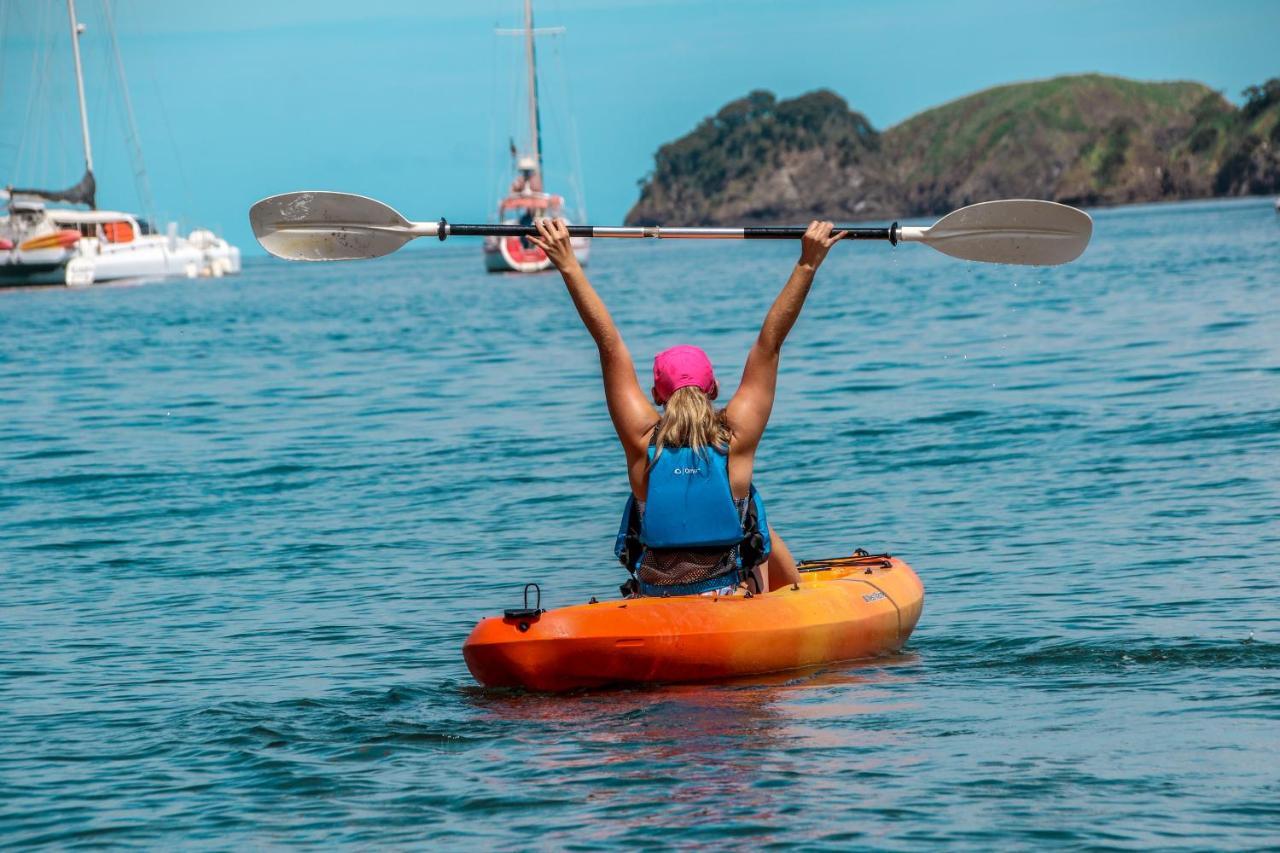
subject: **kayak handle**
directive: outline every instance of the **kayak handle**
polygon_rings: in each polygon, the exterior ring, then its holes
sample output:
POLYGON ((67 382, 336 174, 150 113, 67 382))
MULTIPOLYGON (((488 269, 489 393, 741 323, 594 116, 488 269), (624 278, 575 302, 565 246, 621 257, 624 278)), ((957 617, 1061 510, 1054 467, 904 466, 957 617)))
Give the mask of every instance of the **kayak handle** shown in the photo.
MULTIPOLYGON (((531 582, 525 585, 523 592, 523 608, 511 608, 504 610, 504 617, 508 619, 516 619, 520 620, 537 618, 544 611, 541 607, 541 592, 540 587, 537 583, 531 582), (530 587, 535 591, 535 606, 530 609, 528 600, 530 587)), ((521 631, 527 630, 527 623, 521 623, 521 631)))

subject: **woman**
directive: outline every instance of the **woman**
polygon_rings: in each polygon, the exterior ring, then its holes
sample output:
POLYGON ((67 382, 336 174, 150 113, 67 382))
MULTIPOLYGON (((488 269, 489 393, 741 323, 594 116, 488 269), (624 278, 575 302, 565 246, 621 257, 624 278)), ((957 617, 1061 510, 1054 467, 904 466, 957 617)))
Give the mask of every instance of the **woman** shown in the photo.
POLYGON ((660 416, 639 386, 630 354, 602 301, 578 264, 565 221, 541 219, 535 223, 540 236, 531 238, 559 270, 582 321, 595 340, 599 352, 609 413, 625 452, 632 495, 619 537, 618 554, 637 577, 639 593, 647 595, 730 594, 741 584, 756 592, 799 582, 795 562, 785 544, 769 526, 752 484, 754 456, 773 407, 781 346, 800 313, 817 271, 830 249, 846 232, 833 233, 832 222, 811 222, 802 240, 800 259, 768 313, 749 354, 737 392, 720 412, 712 409, 719 390, 707 355, 694 346, 675 347, 655 356, 652 400, 664 410, 660 416))

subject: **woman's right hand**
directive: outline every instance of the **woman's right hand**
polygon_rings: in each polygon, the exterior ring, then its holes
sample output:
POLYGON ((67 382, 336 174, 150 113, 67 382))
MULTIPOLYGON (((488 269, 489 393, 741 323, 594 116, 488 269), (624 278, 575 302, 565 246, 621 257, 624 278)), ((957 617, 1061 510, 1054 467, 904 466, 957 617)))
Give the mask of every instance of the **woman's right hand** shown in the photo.
POLYGON ((811 221, 802 239, 801 254, 799 265, 807 267, 815 271, 823 262, 831 246, 847 235, 847 231, 841 231, 833 235, 832 231, 834 227, 831 221, 811 221))
POLYGON ((540 237, 529 237, 530 242, 542 250, 561 273, 577 265, 578 263, 566 222, 563 218, 553 219, 540 218, 534 224, 540 237))

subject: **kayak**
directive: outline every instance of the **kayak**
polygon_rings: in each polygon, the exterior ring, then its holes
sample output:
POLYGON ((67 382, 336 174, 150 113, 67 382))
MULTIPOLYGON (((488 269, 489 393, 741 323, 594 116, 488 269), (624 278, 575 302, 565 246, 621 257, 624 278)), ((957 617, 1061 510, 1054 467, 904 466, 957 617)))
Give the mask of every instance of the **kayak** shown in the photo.
POLYGON ((725 680, 883 655, 902 649, 921 615, 924 593, 922 582, 905 562, 887 555, 872 555, 859 551, 854 556, 799 563, 801 583, 757 595, 653 597, 618 599, 542 611, 539 600, 529 607, 527 585, 525 606, 479 622, 463 645, 463 657, 473 677, 485 687, 517 687, 535 691, 556 692, 613 685, 725 680))
POLYGON ((76 229, 62 229, 61 230, 33 238, 24 242, 18 247, 20 251, 32 251, 55 248, 66 249, 78 242, 84 236, 76 229))

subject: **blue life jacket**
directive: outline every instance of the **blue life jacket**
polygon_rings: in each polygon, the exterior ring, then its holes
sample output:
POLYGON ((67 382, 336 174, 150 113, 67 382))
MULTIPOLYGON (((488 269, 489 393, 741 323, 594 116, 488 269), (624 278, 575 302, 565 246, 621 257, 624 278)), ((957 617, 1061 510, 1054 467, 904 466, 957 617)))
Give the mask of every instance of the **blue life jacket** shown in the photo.
POLYGON ((712 447, 697 451, 685 447, 665 448, 656 459, 651 446, 648 482, 639 538, 644 547, 662 549, 728 547, 740 543, 745 535, 739 512, 732 495, 727 466, 728 455, 712 447))
MULTIPOLYGON (((728 455, 711 447, 698 453, 689 448, 667 448, 651 464, 643 514, 633 495, 628 497, 614 548, 618 560, 633 574, 637 569, 647 548, 662 549, 737 547, 737 561, 740 569, 750 569, 766 560, 771 551, 768 523, 762 499, 753 484, 742 511, 733 497, 727 469, 728 455)), ((648 455, 654 460, 654 448, 651 444, 648 455)))

